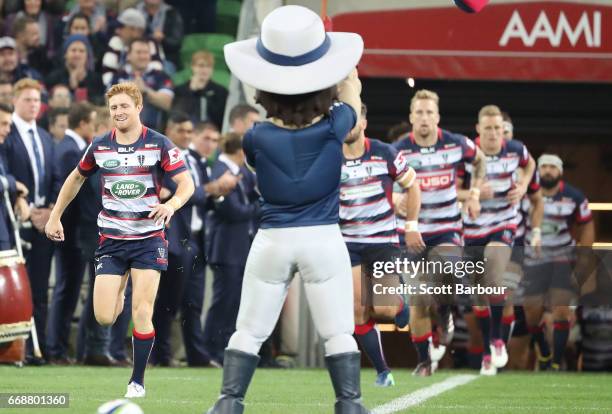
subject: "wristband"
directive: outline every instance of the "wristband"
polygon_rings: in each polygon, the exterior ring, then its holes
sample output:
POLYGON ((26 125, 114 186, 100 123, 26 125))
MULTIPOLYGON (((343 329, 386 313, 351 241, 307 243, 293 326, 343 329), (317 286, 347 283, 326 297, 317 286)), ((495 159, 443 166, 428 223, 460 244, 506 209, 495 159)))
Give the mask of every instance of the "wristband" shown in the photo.
POLYGON ((417 232, 418 230, 418 221, 416 220, 412 220, 410 221, 406 221, 404 226, 405 232, 417 232))
POLYGON ((480 196, 480 192, 481 193, 479 188, 470 188, 469 193, 471 198, 478 200, 480 196))
POLYGON ((541 235, 541 228, 539 227, 535 227, 531 229, 531 230, 534 235, 538 234, 536 235, 541 235))

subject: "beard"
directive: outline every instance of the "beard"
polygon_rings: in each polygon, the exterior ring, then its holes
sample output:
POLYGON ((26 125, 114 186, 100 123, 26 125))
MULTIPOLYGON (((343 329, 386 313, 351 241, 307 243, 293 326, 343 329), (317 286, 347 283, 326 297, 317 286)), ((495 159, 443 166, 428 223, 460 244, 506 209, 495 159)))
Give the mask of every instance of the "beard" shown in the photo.
POLYGON ((543 188, 547 189, 551 189, 555 187, 559 182, 561 180, 561 176, 556 176, 558 177, 541 177, 540 179, 540 183, 543 188))

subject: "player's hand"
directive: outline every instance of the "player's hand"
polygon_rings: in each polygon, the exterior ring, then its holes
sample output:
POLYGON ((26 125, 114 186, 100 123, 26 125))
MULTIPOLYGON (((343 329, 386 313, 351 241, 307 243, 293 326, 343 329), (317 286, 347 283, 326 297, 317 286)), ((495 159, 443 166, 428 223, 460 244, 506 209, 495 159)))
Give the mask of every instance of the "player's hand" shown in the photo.
POLYGON ((465 204, 468 214, 471 219, 475 219, 479 216, 481 208, 479 200, 474 197, 469 197, 465 202, 465 204))
POLYGON ((480 189, 480 200, 485 200, 492 199, 494 195, 494 192, 492 187, 489 182, 485 182, 479 187, 480 189))
POLYGON ((231 172, 227 171, 216 180, 218 187, 218 194, 214 194, 217 196, 224 196, 228 194, 233 191, 242 177, 242 175, 233 175, 231 172))
MULTIPOLYGON (((32 208, 31 211, 31 215, 30 219, 34 227, 41 233, 45 233, 45 227, 50 216, 51 210, 48 208, 32 208)), ((63 241, 63 234, 62 239, 63 241)))
POLYGON ((527 190, 527 186, 522 184, 517 184, 508 192, 507 196, 507 200, 513 205, 518 204, 521 200, 525 194, 527 190))
POLYGON ((147 217, 153 219, 157 225, 163 224, 168 225, 175 211, 173 207, 169 205, 164 203, 165 204, 159 204, 152 206, 152 210, 147 217))
POLYGON ((541 231, 539 228, 535 228, 533 229, 532 230, 532 236, 530 241, 530 245, 538 258, 541 257, 542 242, 541 237, 541 231))
POLYGON ((26 199, 22 197, 18 197, 15 202, 14 209, 16 215, 18 219, 22 222, 29 221, 31 212, 29 205, 26 199))
POLYGON ((27 197, 29 193, 27 186, 21 182, 20 181, 16 181, 16 189, 18 196, 25 197, 27 197))
POLYGON ((421 253, 426 247, 421 235, 419 231, 405 232, 405 243, 408 250, 412 253, 421 253))
POLYGON ((60 220, 49 220, 44 227, 44 231, 46 235, 50 240, 58 242, 60 241, 64 241, 64 234, 63 227, 60 220))

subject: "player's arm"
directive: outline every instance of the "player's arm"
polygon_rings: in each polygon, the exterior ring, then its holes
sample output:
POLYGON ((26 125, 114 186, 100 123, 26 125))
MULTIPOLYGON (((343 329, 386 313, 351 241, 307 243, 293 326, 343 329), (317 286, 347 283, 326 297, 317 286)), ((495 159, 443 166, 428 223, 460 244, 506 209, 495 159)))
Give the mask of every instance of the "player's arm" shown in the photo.
POLYGON ((526 193, 530 182, 535 170, 536 166, 535 160, 530 154, 528 161, 526 165, 522 167, 519 167, 520 177, 516 184, 516 186, 508 192, 507 199, 513 204, 517 204, 523 197, 526 193))
POLYGON ((144 91, 147 101, 156 107, 166 111, 170 110, 172 105, 173 95, 163 88, 157 91, 145 85, 144 91))
POLYGON ((80 173, 76 167, 68 176, 61 188, 55 204, 50 214, 49 219, 45 227, 45 233, 47 237, 53 241, 64 241, 64 236, 63 227, 60 220, 65 210, 70 203, 75 198, 84 182, 87 178, 80 173))
POLYGON ((175 193, 167 202, 153 206, 152 210, 147 217, 154 219, 157 224, 163 222, 166 226, 170 221, 172 215, 186 203, 194 193, 195 188, 191 174, 187 171, 183 171, 171 177, 177 186, 175 193))
POLYGON ((421 196, 420 187, 416 181, 416 171, 411 167, 396 180, 396 181, 404 190, 400 203, 399 211, 406 217, 405 228, 405 242, 408 249, 414 252, 421 252, 426 247, 418 228, 418 219, 421 203, 421 196))
POLYGON ((592 247, 595 239, 595 229, 593 220, 581 224, 577 224, 575 228, 576 240, 578 246, 585 247, 592 247))
POLYGON ((486 173, 486 159, 483 152, 477 147, 475 147, 475 155, 472 163, 473 169, 469 192, 464 202, 469 216, 473 219, 477 217, 480 213, 480 188, 483 184, 486 173))
POLYGON ((544 214, 544 200, 541 193, 541 190, 536 191, 536 192, 529 195, 529 199, 531 204, 530 215, 530 219, 532 235, 530 245, 536 249, 536 253, 540 254, 539 253, 541 249, 541 226, 544 214))

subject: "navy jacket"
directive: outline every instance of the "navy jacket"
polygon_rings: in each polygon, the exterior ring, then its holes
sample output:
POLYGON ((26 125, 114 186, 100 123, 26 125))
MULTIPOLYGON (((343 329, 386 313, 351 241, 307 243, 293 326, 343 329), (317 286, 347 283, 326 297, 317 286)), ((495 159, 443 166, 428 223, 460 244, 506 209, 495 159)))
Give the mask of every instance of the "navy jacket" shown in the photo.
MULTIPOLYGON (((259 212, 258 196, 255 190, 255 175, 245 168, 241 168, 240 173, 243 177, 240 185, 224 198, 222 202, 216 204, 213 214, 210 216, 207 249, 209 263, 229 265, 244 266, 250 249, 251 243, 256 231, 256 222, 259 212)), ((230 169, 224 162, 217 161, 213 167, 211 174, 211 179, 216 179, 230 169)))
MULTIPOLYGON (((54 182, 54 187, 53 194, 59 194, 61 187, 69 175, 77 166, 84 152, 79 148, 76 142, 70 136, 66 135, 55 147, 55 156, 53 164, 54 182)), ((62 219, 66 240, 68 242, 76 242, 76 231, 79 221, 79 202, 72 201, 64 213, 62 219)))
MULTIPOLYGON (((14 123, 12 124, 11 130, 6 139, 4 144, 0 147, 0 151, 7 162, 6 166, 8 170, 16 179, 24 184, 29 190, 28 201, 34 204, 35 188, 34 174, 27 150, 14 123)), ((45 197, 45 206, 55 202, 57 195, 56 191, 59 187, 55 183, 56 179, 53 173, 53 168, 55 157, 55 150, 53 141, 48 132, 41 128, 37 127, 38 134, 42 144, 44 156, 44 181, 40 189, 40 194, 45 197)))
MULTIPOLYGON (((4 195, 5 187, 0 179, 0 249, 6 249, 14 245, 14 240, 12 224, 10 222, 9 215, 6 206, 4 195)), ((16 194, 16 181, 14 177, 8 173, 6 166, 7 164, 1 155, 0 157, 0 174, 6 178, 8 186, 8 190, 11 201, 13 204, 16 194)))
MULTIPOLYGON (((209 180, 205 165, 199 161, 200 157, 195 151, 189 150, 190 153, 196 161, 194 168, 196 169, 200 179, 200 186, 196 187, 193 195, 173 216, 169 226, 166 230, 166 235, 169 245, 169 253, 176 255, 180 255, 185 248, 186 243, 190 239, 192 234, 191 228, 192 206, 196 207, 203 222, 203 226, 200 235, 200 244, 203 248, 205 241, 204 235, 206 227, 205 218, 207 209, 211 207, 211 201, 203 187, 209 180)), ((171 178, 166 176, 164 179, 164 186, 174 193, 177 186, 171 178)))

